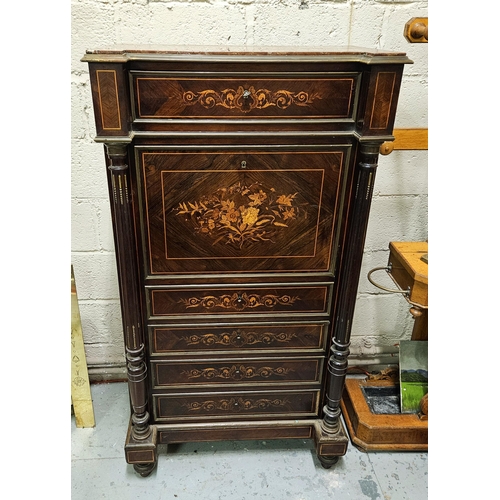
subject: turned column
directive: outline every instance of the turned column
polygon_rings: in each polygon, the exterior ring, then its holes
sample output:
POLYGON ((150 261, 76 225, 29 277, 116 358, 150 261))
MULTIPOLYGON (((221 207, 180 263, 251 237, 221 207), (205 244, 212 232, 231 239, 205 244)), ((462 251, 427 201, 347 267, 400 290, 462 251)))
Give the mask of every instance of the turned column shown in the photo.
POLYGON ((128 381, 132 411, 132 424, 131 437, 137 440, 146 439, 151 433, 147 408, 147 367, 145 362, 144 337, 141 315, 138 266, 136 258, 136 244, 134 233, 129 172, 127 161, 127 144, 110 142, 105 144, 106 152, 108 159, 109 182, 117 262, 120 286, 121 307, 127 366, 128 381))
POLYGON ((337 291, 338 303, 334 316, 333 336, 327 372, 327 381, 326 402, 322 424, 323 431, 329 434, 338 433, 340 425, 340 404, 347 370, 351 330, 364 247, 366 232, 377 165, 380 142, 367 142, 360 145, 358 150, 351 197, 352 202, 347 222, 345 248, 341 258, 343 259, 342 274, 337 277, 337 291))

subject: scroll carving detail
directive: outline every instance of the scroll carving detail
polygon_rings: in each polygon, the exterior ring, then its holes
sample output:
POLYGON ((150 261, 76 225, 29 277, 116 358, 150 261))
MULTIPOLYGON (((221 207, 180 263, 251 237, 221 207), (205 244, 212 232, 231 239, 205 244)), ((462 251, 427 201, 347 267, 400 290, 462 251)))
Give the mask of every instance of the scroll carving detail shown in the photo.
POLYGON ((268 294, 263 296, 256 294, 248 294, 245 292, 241 294, 236 293, 217 296, 212 295, 200 297, 191 297, 187 299, 182 299, 178 302, 183 304, 188 309, 201 307, 207 309, 222 308, 222 309, 239 311, 261 307, 272 308, 277 305, 286 306, 292 305, 301 298, 296 296, 284 295, 280 296, 268 294))
POLYGON ((294 333, 288 333, 282 332, 278 333, 266 332, 246 332, 239 329, 231 332, 226 332, 219 334, 208 333, 199 335, 195 334, 188 336, 182 338, 189 345, 201 345, 210 346, 214 345, 231 346, 243 347, 243 346, 259 344, 269 345, 275 342, 287 343, 297 335, 294 333))
POLYGON ((259 410, 265 410, 274 407, 283 407, 290 403, 288 400, 279 398, 269 399, 262 398, 257 400, 245 399, 240 397, 238 398, 223 399, 217 401, 211 400, 196 402, 185 403, 184 405, 189 411, 206 412, 220 411, 233 412, 238 412, 258 409, 259 410))
POLYGON ((275 106, 281 109, 285 109, 293 105, 300 106, 307 106, 313 103, 314 99, 322 99, 318 93, 310 94, 304 91, 294 92, 284 90, 272 91, 264 88, 256 89, 253 85, 246 89, 240 86, 236 90, 231 88, 220 91, 209 89, 198 92, 189 91, 183 92, 183 102, 187 105, 199 104, 207 109, 219 106, 229 109, 236 109, 241 111, 247 113, 255 109, 263 109, 271 106, 275 106))
POLYGON ((240 366, 232 365, 234 366, 228 367, 216 368, 210 367, 202 369, 192 369, 181 373, 189 378, 189 379, 202 378, 209 380, 214 379, 238 380, 249 379, 258 377, 263 378, 268 378, 272 376, 285 376, 293 370, 283 367, 279 367, 275 368, 271 367, 259 367, 261 368, 240 365, 240 366))

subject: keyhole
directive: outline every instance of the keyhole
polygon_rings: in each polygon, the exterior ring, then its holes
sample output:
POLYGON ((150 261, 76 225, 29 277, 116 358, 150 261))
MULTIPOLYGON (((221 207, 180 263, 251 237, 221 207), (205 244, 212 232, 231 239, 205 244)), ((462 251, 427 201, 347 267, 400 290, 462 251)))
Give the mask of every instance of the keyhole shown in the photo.
POLYGON ((241 167, 242 169, 246 169, 247 165, 247 162, 245 161, 241 161, 241 167))

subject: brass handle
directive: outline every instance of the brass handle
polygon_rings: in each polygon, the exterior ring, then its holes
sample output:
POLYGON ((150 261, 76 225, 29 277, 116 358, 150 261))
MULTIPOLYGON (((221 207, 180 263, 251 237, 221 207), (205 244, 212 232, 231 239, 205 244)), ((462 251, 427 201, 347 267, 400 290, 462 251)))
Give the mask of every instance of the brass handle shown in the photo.
POLYGON ((397 290, 384 287, 378 284, 372 280, 371 275, 375 272, 380 270, 384 270, 388 272, 392 271, 392 266, 390 263, 388 266, 384 267, 377 267, 373 269, 368 273, 367 277, 371 284, 380 289, 391 293, 401 293, 405 295, 405 296, 409 296, 411 290, 409 286, 407 290, 403 290, 397 289, 397 290))

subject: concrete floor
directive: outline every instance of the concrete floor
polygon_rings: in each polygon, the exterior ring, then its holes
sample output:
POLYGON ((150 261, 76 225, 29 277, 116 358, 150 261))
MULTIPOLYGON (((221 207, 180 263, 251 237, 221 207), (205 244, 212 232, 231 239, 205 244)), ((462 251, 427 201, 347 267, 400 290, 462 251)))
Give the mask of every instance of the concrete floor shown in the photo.
POLYGON ((96 427, 91 429, 77 429, 72 415, 72 500, 128 499, 168 500, 248 500, 252 499, 295 500, 349 499, 360 500, 423 500, 428 498, 427 453, 391 452, 363 453, 350 444, 347 454, 330 470, 323 469, 316 458, 312 441, 302 440, 252 441, 205 443, 193 443, 171 446, 159 446, 158 466, 148 478, 142 478, 125 462, 123 447, 129 416, 127 383, 111 383, 91 385, 96 423, 96 427))

